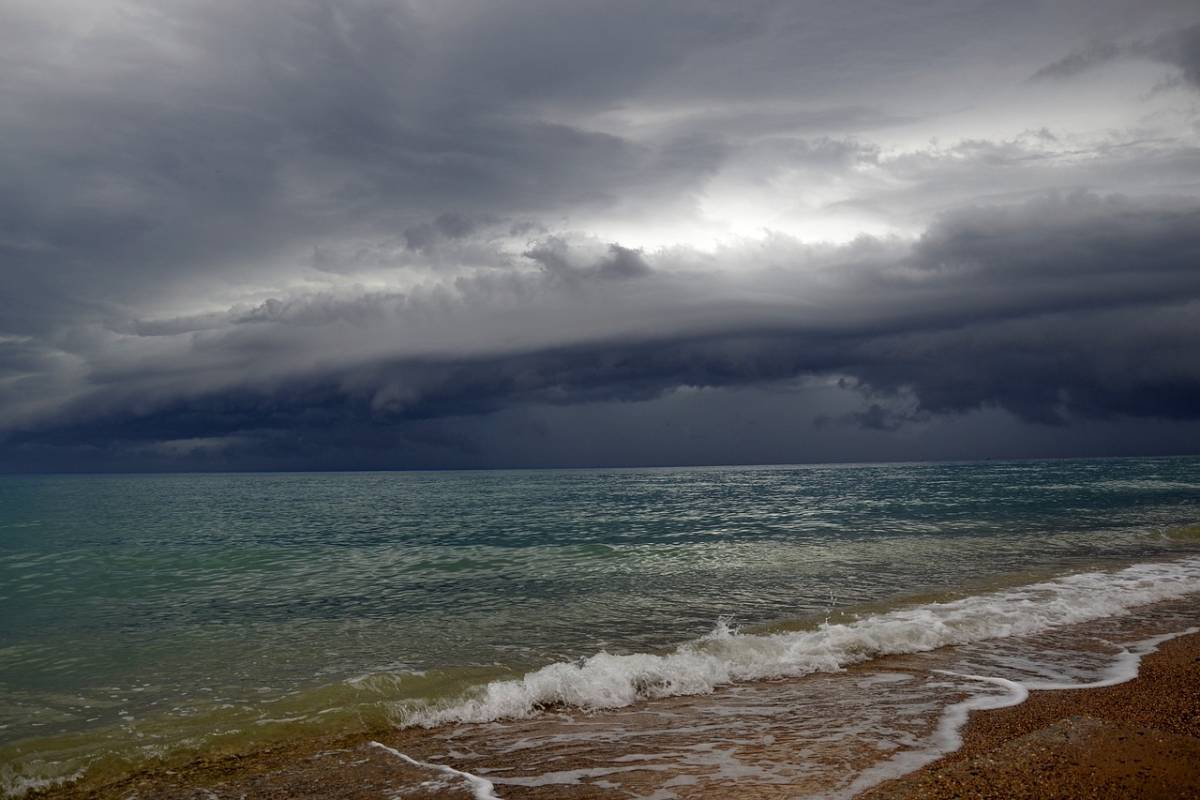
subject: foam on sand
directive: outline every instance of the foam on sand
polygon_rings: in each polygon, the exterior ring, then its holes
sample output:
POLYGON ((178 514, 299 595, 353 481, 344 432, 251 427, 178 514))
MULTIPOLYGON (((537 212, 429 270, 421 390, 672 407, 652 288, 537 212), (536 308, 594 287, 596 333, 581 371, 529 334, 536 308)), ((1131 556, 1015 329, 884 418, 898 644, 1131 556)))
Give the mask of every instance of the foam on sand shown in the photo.
POLYGON ((1200 628, 1192 627, 1185 630, 1150 637, 1124 649, 1114 660, 1101 680, 1082 683, 1031 681, 1019 682, 993 676, 969 675, 940 670, 943 674, 999 686, 1007 690, 1005 694, 973 697, 947 707, 939 722, 938 728, 928 747, 920 750, 904 752, 863 772, 845 789, 833 796, 837 798, 851 798, 883 782, 913 772, 962 746, 962 732, 971 711, 998 709, 1020 704, 1027 699, 1031 690, 1052 691, 1104 688, 1126 682, 1137 677, 1141 660, 1168 640, 1200 632, 1200 628))
POLYGON ((491 781, 467 772, 461 771, 445 765, 416 760, 395 749, 376 741, 370 741, 369 745, 383 750, 415 767, 433 770, 465 781, 470 787, 476 800, 502 800, 499 796, 494 793, 494 786, 491 781))

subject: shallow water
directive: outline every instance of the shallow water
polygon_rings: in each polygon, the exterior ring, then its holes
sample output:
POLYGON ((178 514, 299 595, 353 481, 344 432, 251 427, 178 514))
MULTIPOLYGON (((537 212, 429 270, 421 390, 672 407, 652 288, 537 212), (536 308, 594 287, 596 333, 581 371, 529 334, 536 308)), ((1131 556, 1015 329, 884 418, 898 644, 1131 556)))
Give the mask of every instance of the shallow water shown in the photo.
MULTIPOLYGON (((1066 575, 1169 562, 1187 589, 1200 589, 1186 565, 1200 544, 1187 528, 1200 520, 1200 458, 954 464, 461 473, 360 473, 317 475, 41 476, 0 478, 0 766, 11 788, 88 768, 117 771, 148 759, 183 757, 197 749, 248 749, 264 741, 382 724, 452 718, 469 706, 476 717, 534 713, 549 702, 601 706, 808 670, 819 625, 885 618, 903 608, 975 597, 1066 575), (512 695, 504 709, 485 705, 488 696, 556 662, 569 665, 602 652, 650 665, 656 676, 617 668, 573 677, 574 688, 512 695), (782 650, 749 665, 744 654, 689 672, 676 647, 707 636, 700 651, 729 649, 729 627, 768 641, 792 636, 810 650, 782 650)), ((989 639, 1038 634, 990 620, 989 639)), ((1080 622, 1065 611, 1048 623, 1052 628, 1080 622)), ((1129 613, 1115 605, 1094 618, 1129 613)), ((1013 597, 1011 608, 1027 610, 1027 598, 1013 597)))
MULTIPOLYGON (((812 674, 799 679, 748 682, 727 687, 711 694, 666 698, 602 713, 557 712, 527 719, 446 727, 396 743, 418 754, 427 766, 447 764, 493 784, 495 797, 524 797, 524 789, 551 788, 550 796, 673 798, 738 796, 804 798, 848 798, 887 779, 902 775, 955 748, 967 710, 1004 707, 1021 701, 1029 689, 1052 689, 1122 681, 1134 676, 1140 657, 1177 633, 1197 630, 1193 598, 1141 608, 1137 613, 1058 628, 1040 634, 1008 637, 875 660, 846 672, 812 674)), ((398 792, 411 791, 421 785, 417 780, 394 784, 398 792)))

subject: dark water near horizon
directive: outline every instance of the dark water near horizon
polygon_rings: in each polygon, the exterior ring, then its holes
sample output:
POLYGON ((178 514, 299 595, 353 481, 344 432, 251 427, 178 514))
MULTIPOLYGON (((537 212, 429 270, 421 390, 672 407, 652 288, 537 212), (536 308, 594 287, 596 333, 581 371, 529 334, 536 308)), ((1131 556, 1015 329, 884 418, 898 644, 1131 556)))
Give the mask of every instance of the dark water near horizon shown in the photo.
MULTIPOLYGON (((894 612, 905 605, 981 597, 1050 578, 1156 563, 1179 564, 1153 581, 1195 590, 1200 516, 1200 457, 979 463, 411 473, 0 476, 0 777, 12 791, 98 763, 117 766, 212 746, 244 747, 272 738, 411 719, 441 708, 446 720, 529 713, 548 701, 607 708, 627 689, 633 699, 646 696, 634 661, 616 662, 608 674, 581 672, 543 696, 535 680, 511 698, 497 681, 602 653, 668 657, 683 642, 728 640, 738 624, 745 634, 732 644, 705 645, 704 659, 654 662, 667 675, 665 695, 705 691, 727 682, 781 674, 804 661, 795 632, 894 612)), ((1062 597, 1036 623, 1044 627, 1101 617, 1152 599, 1149 579, 1135 575, 1114 584, 1125 605, 1090 605, 1095 581, 1061 590, 1088 614, 1061 616, 1062 597)), ((1002 635, 991 603, 977 639, 1002 635)), ((829 658, 859 658, 836 649, 829 658)))

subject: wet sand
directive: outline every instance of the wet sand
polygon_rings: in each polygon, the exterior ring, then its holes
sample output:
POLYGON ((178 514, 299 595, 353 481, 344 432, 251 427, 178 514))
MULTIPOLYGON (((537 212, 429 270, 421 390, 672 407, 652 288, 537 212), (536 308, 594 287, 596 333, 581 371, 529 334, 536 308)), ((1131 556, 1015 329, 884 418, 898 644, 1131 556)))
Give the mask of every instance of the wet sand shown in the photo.
POLYGON ((969 798, 1200 798, 1200 634, 1172 640, 1142 661, 1137 679, 1108 688, 1033 692, 1025 703, 1008 708, 975 713, 968 721, 962 748, 921 770, 860 795, 861 800, 969 798))
MULTIPOLYGON (((1171 640, 1143 660, 1137 679, 1110 688, 1034 692, 1026 702, 1016 707, 974 713, 965 729, 963 748, 922 769, 859 795, 866 800, 913 800, 917 798, 1200 798, 1200 634, 1171 640)), ((363 798, 471 798, 474 788, 460 776, 440 772, 435 765, 415 766, 371 742, 375 741, 419 757, 430 749, 428 732, 387 730, 368 735, 310 740, 245 756, 208 757, 178 769, 146 771, 102 787, 69 786, 26 795, 57 800, 112 798, 210 799, 215 798, 363 798)), ((715 786, 685 780, 683 774, 671 789, 679 798, 781 799, 811 794, 803 785, 741 781, 715 786)), ((605 780, 562 784, 497 786, 496 793, 508 800, 530 798, 609 798, 629 795, 605 780)), ((649 766, 630 763, 612 772, 628 789, 639 784, 639 769, 661 786, 662 773, 652 774, 649 766)), ((603 772, 612 765, 583 749, 565 761, 582 772, 603 772)))

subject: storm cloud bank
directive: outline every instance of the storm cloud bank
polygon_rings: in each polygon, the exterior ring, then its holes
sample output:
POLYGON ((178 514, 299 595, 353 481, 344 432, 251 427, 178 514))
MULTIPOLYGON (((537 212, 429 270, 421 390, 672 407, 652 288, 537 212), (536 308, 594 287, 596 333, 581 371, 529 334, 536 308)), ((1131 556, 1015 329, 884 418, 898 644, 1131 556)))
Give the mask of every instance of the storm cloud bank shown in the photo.
POLYGON ((846 457, 962 455, 933 441, 996 424, 1010 437, 1060 442, 1048 452, 1106 452, 1104 441, 1082 449, 1071 430, 1105 430, 1111 452, 1137 451, 1135 431, 1154 426, 1154 451, 1185 451, 1200 425, 1200 93, 1194 79, 1198 23, 1187 5, 1091 5, 1095 27, 1085 30, 1056 4, 1017 22, 989 3, 849 14, 842 4, 600 4, 312 3, 278 4, 87 4, 75 26, 37 4, 6 7, 0 181, 0 469, 430 466, 837 458, 836 436, 859 442, 846 457), (792 449, 763 451, 714 432, 707 450, 689 445, 732 412, 748 426, 780 432, 792 449), (590 435, 638 438, 597 456, 571 450, 590 435))

